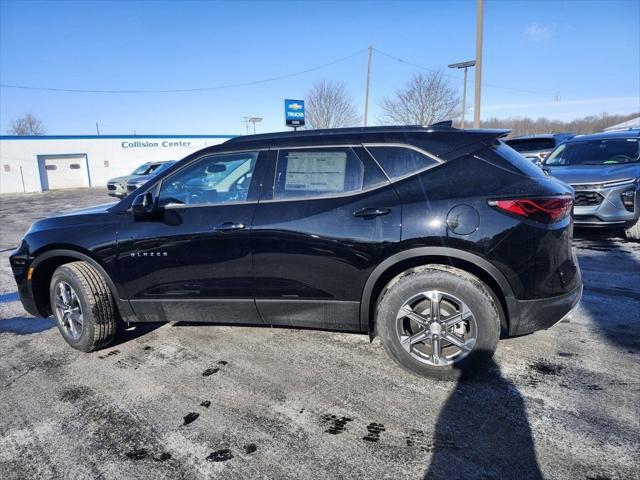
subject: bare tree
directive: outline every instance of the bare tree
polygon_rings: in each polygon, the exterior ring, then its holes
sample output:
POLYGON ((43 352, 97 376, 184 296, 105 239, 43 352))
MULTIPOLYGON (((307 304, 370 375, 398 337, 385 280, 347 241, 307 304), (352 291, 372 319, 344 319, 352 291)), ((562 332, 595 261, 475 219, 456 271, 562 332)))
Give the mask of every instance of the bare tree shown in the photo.
POLYGON ((427 74, 418 74, 412 77, 404 88, 399 90, 391 97, 384 97, 381 102, 380 107, 382 111, 380 122, 398 125, 428 125, 439 121, 450 120, 457 116, 460 102, 456 91, 439 71, 427 74))
POLYGON ((306 122, 309 127, 314 129, 323 128, 335 128, 353 126, 359 124, 361 118, 358 114, 352 98, 348 91, 344 82, 338 82, 326 80, 322 80, 315 83, 307 93, 305 98, 306 122))
POLYGON ((42 122, 31 113, 27 113, 22 116, 12 121, 7 133, 10 135, 21 136, 40 136, 45 134, 46 130, 42 122))
POLYGON ((491 118, 481 121, 481 128, 503 128, 511 130, 510 136, 514 136, 538 134, 565 132, 572 132, 578 134, 588 134, 602 131, 604 128, 636 118, 640 115, 640 111, 626 115, 621 114, 611 115, 604 113, 597 115, 592 115, 568 121, 555 120, 542 117, 535 119, 527 117, 497 118, 491 118))

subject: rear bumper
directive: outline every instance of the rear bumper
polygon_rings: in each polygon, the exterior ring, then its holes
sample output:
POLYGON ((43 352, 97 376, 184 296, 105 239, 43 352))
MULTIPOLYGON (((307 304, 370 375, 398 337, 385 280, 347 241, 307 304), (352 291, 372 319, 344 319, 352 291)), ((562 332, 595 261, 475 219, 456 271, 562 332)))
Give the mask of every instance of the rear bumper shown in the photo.
POLYGON ((568 315, 578 304, 581 298, 583 289, 582 282, 578 286, 571 291, 563 295, 540 299, 532 300, 520 300, 513 298, 506 298, 509 314, 509 335, 511 336, 527 334, 539 330, 550 328, 568 315))

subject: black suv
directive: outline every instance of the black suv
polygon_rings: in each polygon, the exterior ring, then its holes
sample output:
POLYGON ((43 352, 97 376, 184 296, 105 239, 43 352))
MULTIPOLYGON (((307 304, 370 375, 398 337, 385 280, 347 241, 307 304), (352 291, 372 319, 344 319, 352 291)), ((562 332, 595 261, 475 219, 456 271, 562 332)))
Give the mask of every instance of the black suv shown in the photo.
POLYGON ((466 131, 436 124, 430 127, 379 127, 291 132, 238 137, 188 156, 119 203, 71 213, 35 222, 10 260, 22 301, 30 314, 55 316, 61 333, 72 347, 87 352, 110 344, 119 322, 155 322, 178 321, 318 328, 378 335, 388 353, 404 367, 419 374, 455 376, 462 366, 473 368, 492 356, 500 335, 519 335, 550 327, 567 315, 580 299, 583 284, 572 248, 572 189, 553 179, 498 140, 509 132, 494 130, 466 131))

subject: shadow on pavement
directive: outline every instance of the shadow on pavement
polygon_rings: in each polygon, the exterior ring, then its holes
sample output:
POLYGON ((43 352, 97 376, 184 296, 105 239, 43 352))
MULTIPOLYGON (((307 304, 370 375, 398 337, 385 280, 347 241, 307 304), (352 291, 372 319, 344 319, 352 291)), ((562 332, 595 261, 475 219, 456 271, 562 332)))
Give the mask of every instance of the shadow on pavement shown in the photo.
POLYGON ((4 319, 0 319, 0 333, 4 332, 8 332, 20 335, 24 335, 42 332, 56 326, 56 323, 53 317, 42 318, 26 317, 13 317, 15 318, 4 319))
POLYGON ((531 432, 522 396, 513 383, 503 377, 497 364, 491 359, 486 372, 475 374, 462 367, 456 388, 450 395, 439 414, 432 443, 427 450, 433 451, 431 461, 423 480, 433 480, 457 478, 474 479, 503 479, 508 478, 543 479, 537 460, 531 432))
POLYGON ((611 343, 633 352, 640 352, 640 326, 638 322, 640 315, 640 243, 629 241, 614 232, 597 230, 593 231, 581 229, 574 233, 574 247, 578 254, 584 285, 584 290, 580 308, 589 315, 593 326, 611 343))

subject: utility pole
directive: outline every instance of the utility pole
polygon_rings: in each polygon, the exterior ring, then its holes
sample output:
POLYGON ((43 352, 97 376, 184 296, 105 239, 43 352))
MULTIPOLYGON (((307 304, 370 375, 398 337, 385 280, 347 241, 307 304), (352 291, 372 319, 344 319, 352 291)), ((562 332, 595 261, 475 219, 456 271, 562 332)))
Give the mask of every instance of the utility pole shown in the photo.
POLYGON ((365 95, 364 118, 364 126, 367 126, 368 120, 368 105, 369 99, 370 79, 371 67, 372 53, 373 47, 369 45, 368 50, 368 60, 367 69, 366 90, 365 95))
POLYGON ((476 63, 475 60, 463 62, 448 65, 449 68, 455 68, 459 69, 464 68, 464 76, 463 97, 462 101, 461 124, 461 128, 464 129, 465 123, 466 100, 467 80, 467 72, 469 67, 473 67, 476 63))
POLYGON ((96 124, 96 128, 97 134, 99 137, 100 133, 98 123, 97 121, 96 124))
POLYGON ((476 61, 475 82, 474 105, 474 117, 473 128, 480 128, 480 116, 481 94, 482 66, 483 33, 483 20, 484 0, 477 0, 476 45, 476 61))

